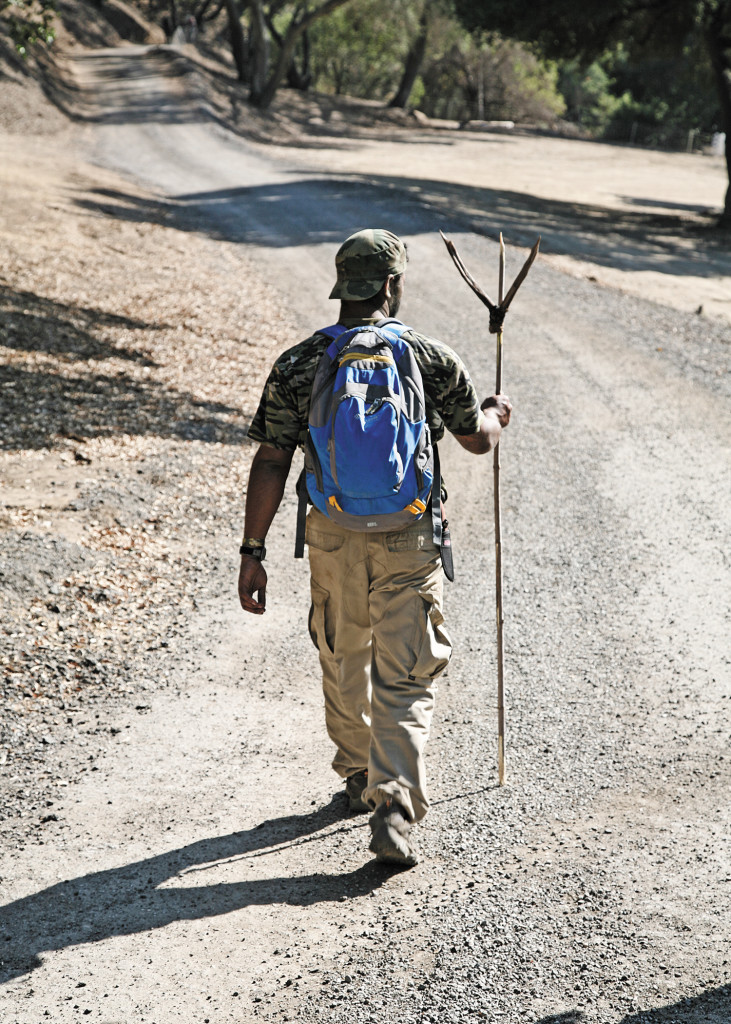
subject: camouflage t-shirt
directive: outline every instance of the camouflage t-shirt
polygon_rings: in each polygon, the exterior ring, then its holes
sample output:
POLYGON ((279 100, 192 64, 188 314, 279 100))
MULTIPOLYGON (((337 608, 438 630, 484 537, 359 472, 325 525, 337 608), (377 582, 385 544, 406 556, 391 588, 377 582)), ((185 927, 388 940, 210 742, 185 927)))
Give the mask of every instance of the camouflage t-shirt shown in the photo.
MULTIPOLYGON (((276 361, 268 377, 258 408, 248 432, 249 439, 288 451, 304 444, 307 435, 310 398, 315 374, 320 359, 331 338, 316 333, 283 353, 276 361)), ((480 417, 479 400, 470 376, 459 356, 448 346, 409 329, 402 335, 411 347, 421 372, 424 386, 427 418, 433 441, 440 441, 446 429, 456 435, 469 435, 478 432, 480 417)), ((377 323, 376 319, 341 321, 344 328, 377 323)))

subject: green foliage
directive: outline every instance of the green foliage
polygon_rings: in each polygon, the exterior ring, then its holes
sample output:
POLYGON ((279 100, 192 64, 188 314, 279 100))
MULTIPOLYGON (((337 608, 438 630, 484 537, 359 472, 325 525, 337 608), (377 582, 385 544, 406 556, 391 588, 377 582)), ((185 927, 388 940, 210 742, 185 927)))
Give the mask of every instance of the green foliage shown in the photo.
MULTIPOLYGON (((558 73, 556 66, 542 60, 520 43, 495 38, 475 39, 444 8, 431 12, 427 50, 422 70, 411 92, 410 103, 432 116, 464 120, 480 118, 549 122, 562 114, 565 106, 557 87, 558 73)), ((318 90, 383 100, 391 95, 402 74, 406 54, 418 29, 424 0, 392 0, 386 21, 381 0, 352 0, 351 4, 319 23, 312 31, 314 83, 318 90)))
MULTIPOLYGON (((721 120, 718 97, 714 89, 713 74, 708 54, 699 35, 696 31, 688 39, 681 53, 676 58, 648 57, 642 60, 632 59, 622 47, 611 58, 610 67, 616 93, 629 93, 632 97, 639 121, 663 126, 669 131, 687 131, 692 128, 705 132, 718 130, 721 120)), ((612 134, 612 123, 607 130, 612 134)))
POLYGON ((416 79, 411 91, 409 102, 412 109, 420 109, 424 101, 426 90, 423 79, 420 74, 416 79))
POLYGON ((556 66, 540 59, 524 45, 495 36, 485 39, 476 39, 463 31, 450 47, 429 62, 423 72, 425 94, 421 108, 431 116, 463 120, 480 119, 548 123, 554 122, 565 111, 565 103, 557 88, 558 71, 556 66))
POLYGON ((0 0, 0 13, 3 22, 7 27, 7 31, 18 53, 25 58, 28 54, 29 47, 39 43, 50 45, 56 37, 53 21, 55 10, 54 0, 0 0))
POLYGON ((553 62, 542 60, 523 45, 509 40, 497 40, 493 48, 498 52, 503 49, 507 51, 504 63, 505 69, 503 76, 506 87, 506 117, 515 120, 538 121, 552 121, 564 114, 566 107, 565 102, 558 89, 558 66, 553 62))
POLYGON ((567 103, 567 118, 583 127, 594 136, 627 141, 631 139, 655 145, 685 144, 690 129, 706 134, 718 129, 720 118, 718 101, 713 88, 712 73, 708 56, 698 35, 694 32, 678 58, 648 57, 641 60, 632 57, 621 43, 585 68, 577 58, 560 64, 559 87, 567 103))
POLYGON ((545 54, 561 60, 559 85, 567 103, 568 116, 594 134, 610 138, 634 139, 665 145, 686 139, 689 131, 729 130, 731 103, 731 0, 616 0, 587 0, 579 5, 570 0, 454 0, 459 17, 472 29, 488 28, 539 46, 545 54))
POLYGON ((603 132, 617 111, 623 100, 613 92, 614 81, 600 61, 595 61, 587 68, 583 68, 578 60, 576 59, 561 64, 559 76, 559 87, 566 103, 566 118, 582 127, 593 134, 599 134, 603 132))
POLYGON ((417 30, 422 4, 417 0, 392 0, 388 7, 388 16, 384 18, 384 6, 380 0, 354 0, 314 26, 311 33, 313 56, 312 60, 315 87, 321 91, 384 100, 393 90, 400 77, 410 40, 417 30))
POLYGON ((546 55, 560 59, 581 58, 585 63, 597 58, 610 46, 621 41, 628 42, 636 52, 677 50, 694 27, 711 9, 725 5, 728 0, 619 0, 586 0, 582 3, 570 0, 455 0, 457 15, 469 30, 484 29, 538 44, 546 55))

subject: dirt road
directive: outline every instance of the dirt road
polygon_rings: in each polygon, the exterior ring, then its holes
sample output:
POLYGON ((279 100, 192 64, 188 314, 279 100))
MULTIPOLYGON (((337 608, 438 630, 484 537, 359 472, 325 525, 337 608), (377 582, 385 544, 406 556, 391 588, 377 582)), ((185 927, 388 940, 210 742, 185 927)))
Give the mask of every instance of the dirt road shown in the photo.
MULTIPOLYGON (((509 785, 496 788, 490 469, 448 442, 443 449, 459 577, 448 593, 447 615, 457 653, 441 685, 429 761, 433 807, 419 833, 425 861, 411 872, 391 874, 368 860, 366 821, 348 816, 329 763, 314 652, 304 629, 308 589, 305 568, 292 560, 293 499, 289 495, 270 535, 270 608, 263 620, 244 620, 232 595, 235 532, 218 523, 221 559, 166 642, 159 689, 146 677, 144 697, 118 709, 114 743, 58 804, 46 840, 2 848, 2 1021, 203 1021, 470 1022, 554 1024, 726 1024, 731 1018, 729 856, 730 710, 728 616, 731 485, 728 328, 709 321, 699 343, 698 318, 601 287, 538 262, 508 323, 505 381, 517 410, 503 446, 509 785)), ((470 216, 458 207, 439 215, 425 197, 376 179, 373 167, 350 179, 243 143, 204 115, 196 101, 143 50, 80 58, 76 68, 92 116, 80 138, 87 157, 145 183, 185 252, 186 238, 239 246, 296 331, 327 320, 333 249, 346 234, 365 223, 386 223, 410 242, 406 320, 458 345, 482 392, 491 392, 492 359, 481 311, 452 270, 435 229, 442 227, 489 284, 496 246, 469 230, 470 216)), ((113 205, 115 218, 141 224, 154 214, 136 190, 100 185, 92 213, 113 205)), ((509 274, 523 256, 512 250, 509 274)))

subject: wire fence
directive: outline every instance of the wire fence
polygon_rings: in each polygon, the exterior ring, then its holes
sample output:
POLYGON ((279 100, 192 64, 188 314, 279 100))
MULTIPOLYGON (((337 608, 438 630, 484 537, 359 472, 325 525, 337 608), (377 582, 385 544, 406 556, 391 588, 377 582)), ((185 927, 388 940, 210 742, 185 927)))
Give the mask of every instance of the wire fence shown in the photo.
POLYGON ((635 121, 630 124, 612 132, 610 141, 625 142, 641 147, 662 149, 692 153, 704 153, 723 156, 725 152, 726 137, 725 133, 704 131, 696 128, 676 127, 668 127, 635 121))

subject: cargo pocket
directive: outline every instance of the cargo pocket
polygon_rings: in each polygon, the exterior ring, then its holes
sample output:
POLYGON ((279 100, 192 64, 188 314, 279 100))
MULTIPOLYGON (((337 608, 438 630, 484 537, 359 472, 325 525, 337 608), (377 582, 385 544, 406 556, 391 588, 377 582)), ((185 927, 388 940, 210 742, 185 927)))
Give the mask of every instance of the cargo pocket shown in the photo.
POLYGON ((409 678, 435 678, 442 673, 447 666, 451 657, 452 645, 448 634, 444 626, 444 620, 441 610, 435 606, 432 596, 428 594, 420 594, 424 603, 425 619, 425 626, 416 661, 411 671, 409 678))
POLYGON ((342 533, 330 532, 327 528, 327 518, 318 512, 317 519, 321 520, 322 525, 313 520, 314 515, 312 510, 307 518, 305 537, 308 546, 314 549, 325 552, 334 552, 340 549, 345 541, 342 533))
POLYGON ((328 605, 330 598, 330 594, 312 579, 311 584, 312 602, 308 622, 308 629, 312 640, 319 652, 333 654, 333 638, 332 631, 328 629, 328 605))
POLYGON ((387 549, 391 552, 401 552, 423 550, 434 555, 435 551, 430 521, 422 519, 418 528, 416 530, 413 524, 399 532, 391 533, 386 536, 387 549))

